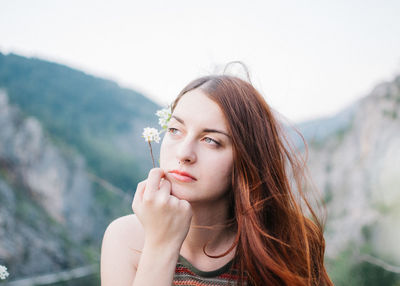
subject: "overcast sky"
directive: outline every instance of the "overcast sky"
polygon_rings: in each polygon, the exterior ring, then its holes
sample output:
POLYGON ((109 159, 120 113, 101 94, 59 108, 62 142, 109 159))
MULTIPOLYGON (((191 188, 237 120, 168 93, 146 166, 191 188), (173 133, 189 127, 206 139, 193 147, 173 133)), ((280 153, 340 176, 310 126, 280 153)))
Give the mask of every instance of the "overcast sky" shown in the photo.
POLYGON ((204 0, 200 1, 180 0, 159 1, 47 0, 0 0, 0 50, 3 54, 12 52, 26 56, 33 56, 68 65, 94 75, 117 81, 121 86, 136 89, 161 104, 169 104, 185 84, 196 77, 214 72, 228 61, 240 60, 246 63, 250 70, 253 83, 262 93, 272 107, 293 121, 333 115, 367 93, 379 82, 392 79, 396 74, 400 74, 400 1, 339 0, 331 1, 316 0, 302 1, 265 1, 204 0))

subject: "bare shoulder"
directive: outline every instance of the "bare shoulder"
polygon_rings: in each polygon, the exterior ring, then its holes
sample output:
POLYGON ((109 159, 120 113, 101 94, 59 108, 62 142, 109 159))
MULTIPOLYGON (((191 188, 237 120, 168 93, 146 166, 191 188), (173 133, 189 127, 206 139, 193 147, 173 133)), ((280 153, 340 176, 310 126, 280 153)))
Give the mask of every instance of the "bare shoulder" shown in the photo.
POLYGON ((140 222, 135 214, 130 214, 116 219, 110 223, 105 232, 103 242, 105 239, 110 240, 111 243, 116 243, 122 247, 124 247, 140 251, 142 250, 144 242, 144 231, 142 226, 140 222))
POLYGON ((127 280, 133 279, 134 275, 135 275, 144 242, 144 231, 142 226, 136 215, 132 214, 118 218, 111 222, 107 228, 104 234, 101 251, 101 272, 102 280, 107 280, 110 276, 110 280, 118 272, 125 276, 127 280), (118 264, 118 268, 114 267, 118 264))
POLYGON ((144 231, 142 226, 139 220, 135 214, 130 214, 116 219, 110 223, 106 230, 105 235, 110 235, 110 236, 118 238, 123 241, 126 241, 129 246, 135 246, 142 249, 144 241, 144 231))

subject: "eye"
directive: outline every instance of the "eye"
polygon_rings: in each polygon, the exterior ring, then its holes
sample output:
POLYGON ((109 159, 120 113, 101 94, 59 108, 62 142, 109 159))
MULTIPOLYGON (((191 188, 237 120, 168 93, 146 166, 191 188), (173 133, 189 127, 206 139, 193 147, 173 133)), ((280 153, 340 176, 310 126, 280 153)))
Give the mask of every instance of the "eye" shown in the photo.
POLYGON ((210 144, 219 146, 220 144, 220 143, 213 139, 209 137, 205 137, 204 140, 205 142, 210 144))
POLYGON ((168 128, 168 132, 172 134, 177 134, 177 133, 179 130, 175 128, 171 127, 172 128, 168 128))

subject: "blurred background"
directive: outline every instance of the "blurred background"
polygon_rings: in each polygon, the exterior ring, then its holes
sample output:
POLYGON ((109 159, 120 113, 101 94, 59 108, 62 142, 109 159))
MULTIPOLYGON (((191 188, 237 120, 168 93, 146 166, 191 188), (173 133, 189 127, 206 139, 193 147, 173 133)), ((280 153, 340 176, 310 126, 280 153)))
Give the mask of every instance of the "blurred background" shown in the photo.
POLYGON ((309 146, 309 168, 316 187, 321 191, 327 207, 326 238, 326 266, 335 285, 400 285, 400 1, 394 1, 200 1, 122 1, 0 0, 0 265, 6 265, 11 276, 0 282, 6 285, 99 285, 99 263, 101 240, 106 227, 113 219, 132 212, 130 206, 137 183, 144 179, 152 165, 147 145, 141 136, 144 126, 158 127, 155 111, 170 104, 186 83, 199 76, 220 72, 228 61, 241 60, 248 66, 253 83, 273 108, 302 132, 309 146))

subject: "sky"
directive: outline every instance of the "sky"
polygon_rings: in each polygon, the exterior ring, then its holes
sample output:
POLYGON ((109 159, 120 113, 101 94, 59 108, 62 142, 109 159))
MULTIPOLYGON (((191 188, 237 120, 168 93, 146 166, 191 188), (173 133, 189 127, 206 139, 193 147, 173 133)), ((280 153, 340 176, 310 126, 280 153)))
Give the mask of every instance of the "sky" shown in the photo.
MULTIPOLYGON (((0 52, 18 54, 61 63, 93 75, 113 80, 123 87, 135 89, 162 105, 168 105, 185 85, 196 77, 220 72, 228 61, 243 61, 249 69, 252 82, 272 107, 290 120, 295 122, 333 115, 369 93, 373 87, 383 81, 388 81, 400 73, 400 1, 339 0, 269 1, 204 0, 200 1, 180 0, 159 1, 85 0, 0 0, 0 52)), ((240 72, 240 67, 235 67, 232 72, 240 72)))

